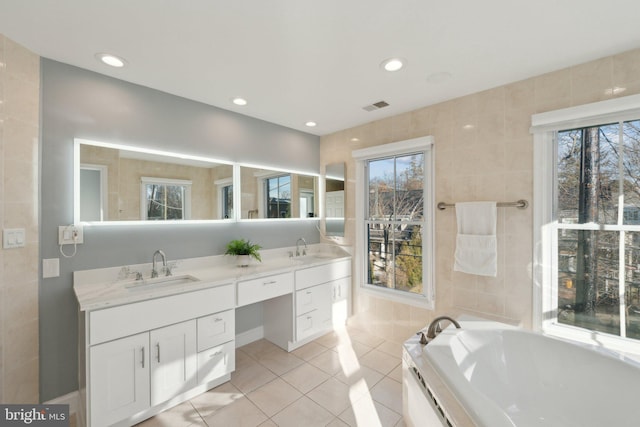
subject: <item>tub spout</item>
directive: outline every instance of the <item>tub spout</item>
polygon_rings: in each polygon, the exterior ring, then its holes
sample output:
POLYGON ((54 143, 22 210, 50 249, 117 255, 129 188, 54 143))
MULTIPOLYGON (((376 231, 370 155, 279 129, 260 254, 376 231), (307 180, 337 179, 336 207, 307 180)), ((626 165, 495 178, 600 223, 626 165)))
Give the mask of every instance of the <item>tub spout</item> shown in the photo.
POLYGON ((430 324, 427 330, 426 338, 427 342, 435 338, 442 330, 439 323, 443 320, 449 320, 457 329, 461 328, 460 324, 454 319, 448 316, 439 316, 434 319, 430 324))

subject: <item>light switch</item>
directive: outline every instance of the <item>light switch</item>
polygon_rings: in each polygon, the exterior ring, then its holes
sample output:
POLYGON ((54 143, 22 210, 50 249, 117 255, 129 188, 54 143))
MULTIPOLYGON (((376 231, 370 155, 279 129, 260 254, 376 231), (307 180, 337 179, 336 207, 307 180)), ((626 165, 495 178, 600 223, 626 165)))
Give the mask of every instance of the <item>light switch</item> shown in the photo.
POLYGON ((3 248, 5 249, 25 247, 25 228, 17 228, 15 229, 3 229, 3 248))
POLYGON ((59 258, 55 258, 51 259, 43 259, 42 272, 44 278, 59 277, 60 274, 59 269, 59 258))

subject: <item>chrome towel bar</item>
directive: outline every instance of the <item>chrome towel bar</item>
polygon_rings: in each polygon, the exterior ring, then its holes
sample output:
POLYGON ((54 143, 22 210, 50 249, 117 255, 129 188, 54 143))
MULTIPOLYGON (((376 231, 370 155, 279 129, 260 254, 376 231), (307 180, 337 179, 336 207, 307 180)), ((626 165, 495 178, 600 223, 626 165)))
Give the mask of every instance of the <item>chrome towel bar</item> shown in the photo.
MULTIPOLYGON (((523 199, 513 202, 498 202, 496 207, 516 207, 520 209, 526 209, 529 205, 528 201, 523 199)), ((441 202, 436 205, 439 210, 445 210, 446 208, 455 207, 455 204, 449 203, 441 202)))

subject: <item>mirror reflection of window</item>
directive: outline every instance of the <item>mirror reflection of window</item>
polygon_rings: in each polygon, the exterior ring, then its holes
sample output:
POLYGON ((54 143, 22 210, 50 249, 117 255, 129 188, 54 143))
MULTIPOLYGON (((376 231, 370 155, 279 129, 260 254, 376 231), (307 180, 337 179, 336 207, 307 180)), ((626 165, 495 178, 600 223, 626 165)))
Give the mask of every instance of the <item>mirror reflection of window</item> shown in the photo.
POLYGON ((267 218, 291 218, 291 176, 287 174, 265 179, 265 194, 267 194, 267 206, 266 210, 267 214, 267 218))
POLYGON ((76 154, 74 175, 78 182, 79 194, 74 195, 74 207, 75 221, 143 221, 147 219, 210 220, 234 219, 234 204, 239 204, 233 201, 233 164, 214 161, 210 159, 174 153, 151 152, 144 149, 94 141, 76 140, 76 154), (153 197, 158 198, 164 195, 170 196, 166 210, 161 207, 165 201, 155 200, 150 211, 147 210, 147 196, 143 196, 140 186, 142 177, 153 177, 172 180, 190 181, 190 198, 183 201, 184 207, 179 207, 177 188, 173 193, 162 188, 155 188, 153 197), (100 195, 98 191, 95 172, 84 173, 88 169, 101 171, 100 195))
POLYGON ((141 181, 142 189, 141 193, 142 195, 141 206, 143 206, 141 214, 141 219, 146 220, 183 220, 190 219, 191 195, 191 181, 162 179, 155 178, 143 177, 141 181))
POLYGON ((255 168, 243 166, 240 169, 240 203, 235 206, 241 219, 281 219, 314 218, 318 216, 318 177, 313 175, 270 169, 255 168))
POLYGON ((233 218, 233 185, 228 185, 223 187, 222 188, 222 218, 227 219, 233 218))

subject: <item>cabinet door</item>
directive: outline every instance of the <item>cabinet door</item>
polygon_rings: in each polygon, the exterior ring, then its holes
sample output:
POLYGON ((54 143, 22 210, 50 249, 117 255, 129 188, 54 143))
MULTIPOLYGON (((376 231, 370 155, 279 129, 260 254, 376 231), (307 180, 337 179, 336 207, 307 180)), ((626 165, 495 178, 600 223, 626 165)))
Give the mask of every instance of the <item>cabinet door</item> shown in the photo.
POLYGON ((332 317, 333 327, 336 328, 344 327, 348 318, 349 306, 348 308, 351 282, 351 277, 346 277, 332 282, 332 317))
POLYGON ((154 406, 196 386, 197 382, 196 328, 196 319, 154 330, 150 332, 151 370, 151 404, 154 406))
POLYGON ((107 426, 133 415, 150 407, 149 378, 149 333, 143 333, 90 347, 90 397, 91 405, 90 412, 91 426, 107 426))

